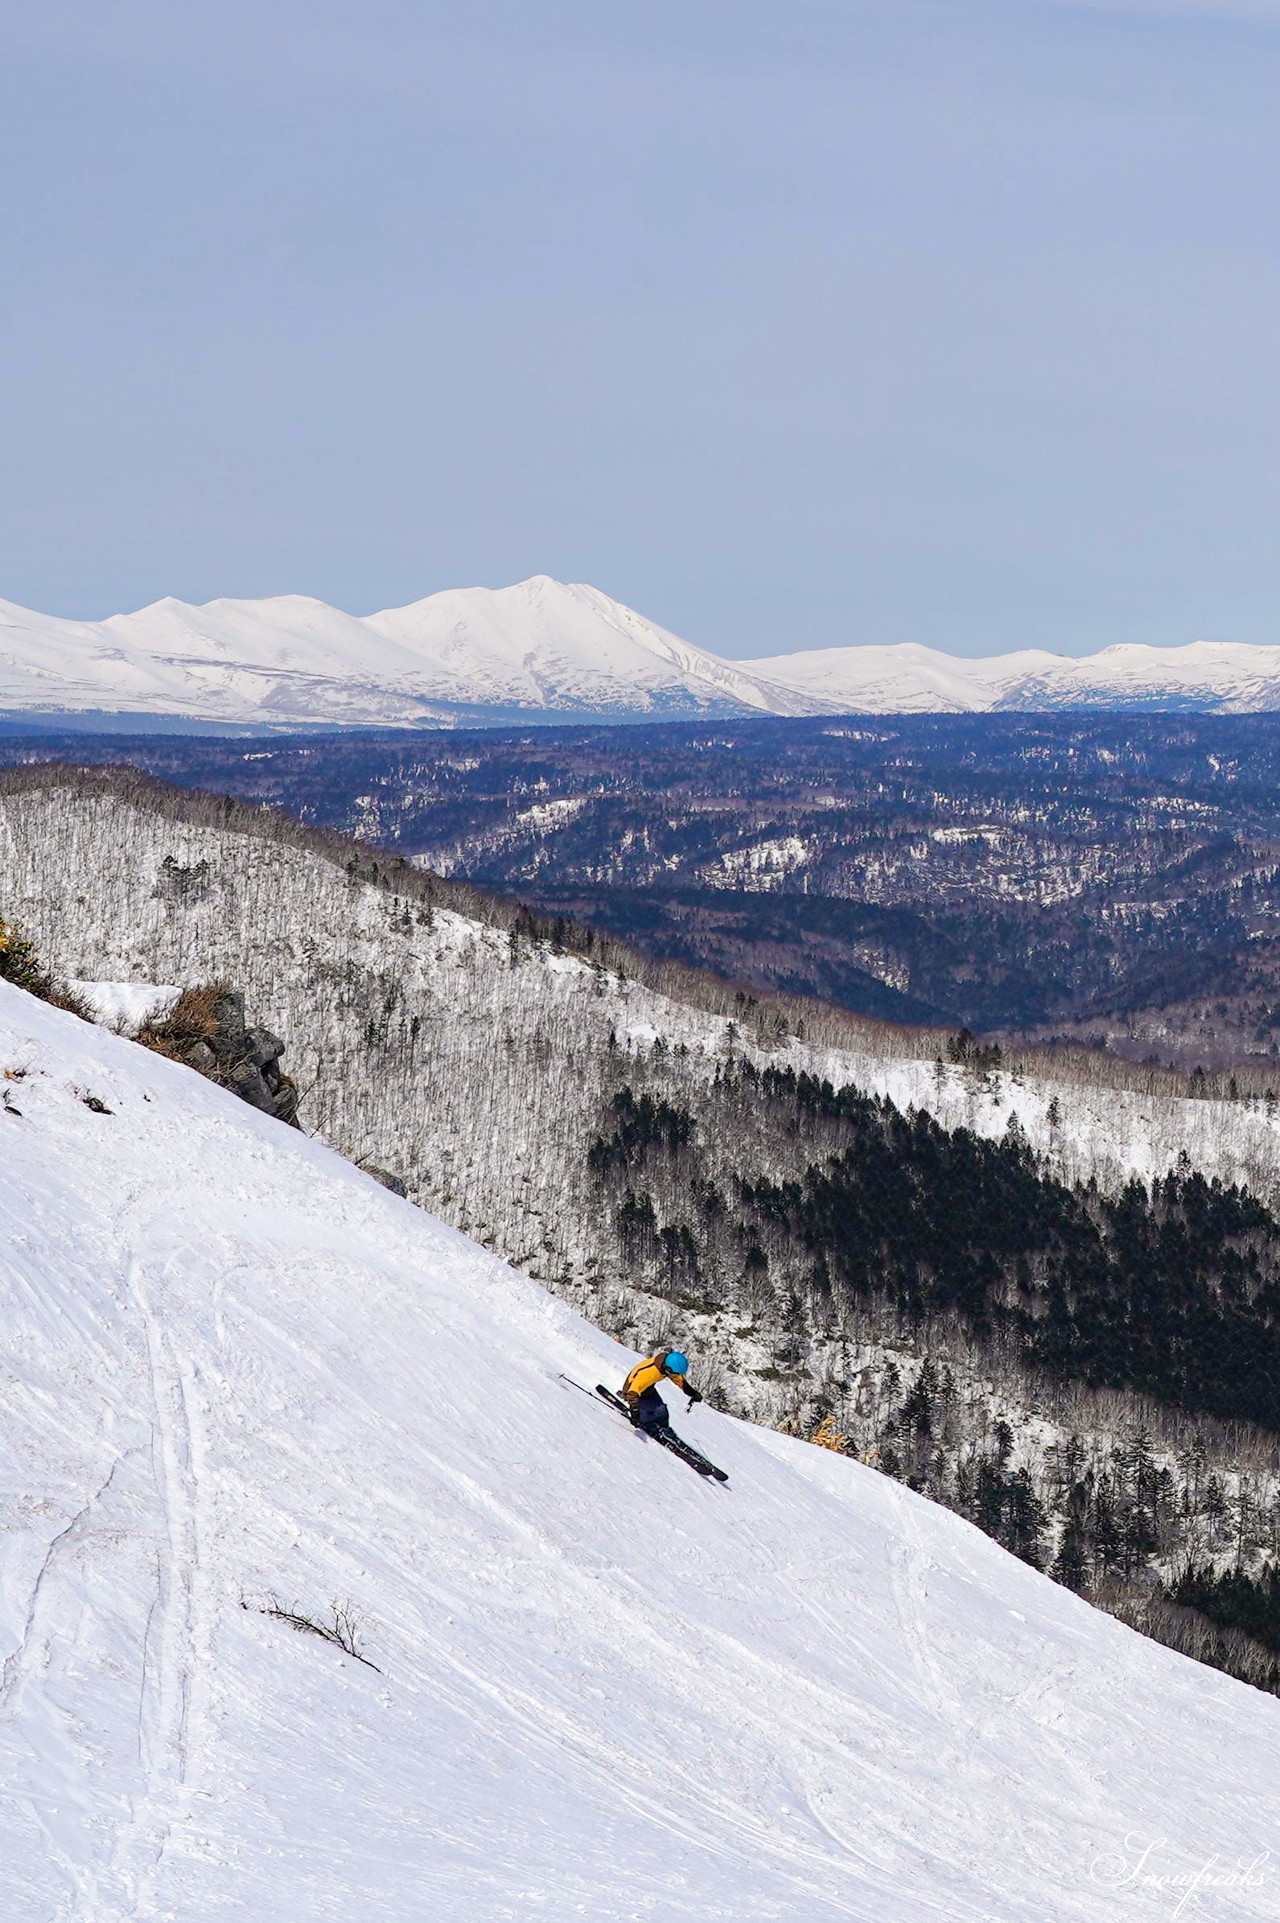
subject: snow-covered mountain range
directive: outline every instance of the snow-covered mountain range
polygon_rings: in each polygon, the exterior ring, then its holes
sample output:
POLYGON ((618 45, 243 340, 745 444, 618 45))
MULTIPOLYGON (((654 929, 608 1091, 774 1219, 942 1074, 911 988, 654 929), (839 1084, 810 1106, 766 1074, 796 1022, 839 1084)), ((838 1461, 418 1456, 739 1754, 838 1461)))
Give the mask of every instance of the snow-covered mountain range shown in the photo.
POLYGON ((672 719, 721 716, 1115 708, 1247 712, 1280 709, 1280 649, 1214 642, 1162 649, 1121 644, 1080 660, 1036 651, 968 660, 915 645, 839 647, 736 663, 692 645, 588 585, 566 585, 539 575, 506 589, 447 590, 405 607, 357 618, 306 596, 214 601, 196 607, 169 597, 134 613, 85 622, 45 616, 0 601, 0 716, 138 716, 142 725, 182 718, 232 727, 446 726, 508 718, 672 719))
POLYGON ((1280 648, 1228 643, 1197 642, 1185 646, 1161 648, 1134 644, 1115 645, 1078 659, 1036 650, 969 659, 914 645, 847 647, 802 652, 753 661, 753 671, 811 697, 815 714, 835 706, 843 712, 892 713, 1025 711, 1032 712, 1079 708, 1139 711, 1254 712, 1280 710, 1280 648))
POLYGON ((0 602, 0 714, 130 713, 146 717, 187 716, 237 726, 430 726, 508 714, 613 715, 624 718, 813 713, 814 699, 694 647, 589 586, 567 586, 540 576, 508 588, 445 591, 412 605, 359 618, 300 595, 254 601, 216 600, 198 608, 173 599, 96 623, 56 619, 0 602))
POLYGON ((730 1473, 729 1487, 708 1486, 562 1378, 617 1380, 631 1358, 533 1283, 305 1137, 257 1114, 191 1072, 0 983, 0 1062, 6 1075, 0 1218, 6 1253, 0 1632, 5 1654, 0 1722, 0 1911, 7 1921, 375 1917, 382 1923, 516 1918, 804 1923, 875 1917, 879 1923, 1104 1923, 1164 1917, 1188 1887, 1199 1918, 1273 1917, 1277 1874, 1267 1853, 1279 1787, 1277 1701, 1145 1640, 1033 1571, 957 1518, 862 1465, 701 1408, 677 1418, 730 1473), (363 1663, 319 1635, 298 1633, 273 1608, 332 1624, 335 1601, 355 1623, 363 1663))

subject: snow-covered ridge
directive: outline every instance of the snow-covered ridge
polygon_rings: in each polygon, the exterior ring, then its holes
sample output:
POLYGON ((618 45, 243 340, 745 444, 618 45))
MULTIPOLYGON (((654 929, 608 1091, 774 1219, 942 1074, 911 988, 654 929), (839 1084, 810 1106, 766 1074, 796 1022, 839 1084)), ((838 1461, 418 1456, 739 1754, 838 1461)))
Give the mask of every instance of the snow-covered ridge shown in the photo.
POLYGON ((5 1660, 0 1738, 0 1909, 7 1922, 275 1916, 292 1923, 359 1914, 387 1923, 514 1918, 812 1923, 874 1916, 881 1923, 1106 1923, 1168 1916, 1171 1877, 1201 1877, 1194 1914, 1221 1921, 1274 1915, 1277 1871, 1266 1855, 1279 1786, 1280 1704, 1142 1639, 1014 1560, 970 1527, 862 1466, 701 1409, 677 1418, 730 1473, 730 1488, 708 1487, 558 1376, 617 1379, 628 1357, 535 1285, 338 1159, 186 1071, 0 984, 0 1068, 9 1073, 0 1209, 4 1247, 0 1635, 5 1660), (308 1614, 350 1598, 373 1670, 257 1611, 271 1597, 308 1614))
POLYGON ((412 604, 358 618, 300 594, 253 600, 219 599, 197 607, 172 598, 100 621, 66 621, 0 601, 0 714, 182 716, 236 727, 434 726, 520 715, 674 719, 705 716, 1037 710, 1071 707, 1253 711, 1280 708, 1280 649, 1217 642, 1162 649, 1120 644, 1078 661, 1038 650, 970 660, 912 644, 830 648, 746 662, 727 660, 684 640, 593 587, 537 576, 505 589, 449 589, 412 604))
POLYGON ((751 664, 758 673, 811 696, 816 706, 865 713, 1036 711, 1074 708, 1145 711, 1252 712, 1280 710, 1280 648, 1233 643, 1198 642, 1172 648, 1120 643, 1079 659, 1038 651, 966 659, 916 645, 841 647, 764 658, 751 664))

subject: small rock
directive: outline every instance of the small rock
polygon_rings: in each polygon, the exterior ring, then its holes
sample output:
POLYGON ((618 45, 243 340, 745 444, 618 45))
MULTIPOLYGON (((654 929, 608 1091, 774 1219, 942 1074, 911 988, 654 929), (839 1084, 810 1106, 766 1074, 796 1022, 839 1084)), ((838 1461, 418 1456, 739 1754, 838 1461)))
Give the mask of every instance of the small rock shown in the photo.
POLYGON ((264 1069, 278 1060, 284 1051, 285 1042, 264 1029, 255 1028, 244 1032, 242 1053, 257 1069, 264 1069))
POLYGON ((264 1080, 260 1070, 251 1065, 246 1065, 228 1075, 227 1085, 233 1093, 249 1104, 268 1114, 275 1114, 275 1098, 264 1080))
POLYGON ((407 1189, 403 1179, 384 1169, 368 1163, 362 1163, 358 1165, 377 1182, 398 1196, 407 1199, 407 1189))

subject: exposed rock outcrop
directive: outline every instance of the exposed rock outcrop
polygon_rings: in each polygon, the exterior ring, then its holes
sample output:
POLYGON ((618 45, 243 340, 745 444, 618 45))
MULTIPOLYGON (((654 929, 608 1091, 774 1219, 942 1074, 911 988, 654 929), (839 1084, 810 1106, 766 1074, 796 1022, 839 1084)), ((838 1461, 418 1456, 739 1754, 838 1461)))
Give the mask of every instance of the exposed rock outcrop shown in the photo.
POLYGON ((144 1025, 137 1037, 142 1043, 185 1063, 219 1083, 261 1111, 297 1128, 299 1095, 295 1082, 280 1065, 285 1045, 282 1039, 264 1028, 251 1026, 246 1022, 244 996, 224 984, 213 984, 185 990, 164 1018, 144 1025))

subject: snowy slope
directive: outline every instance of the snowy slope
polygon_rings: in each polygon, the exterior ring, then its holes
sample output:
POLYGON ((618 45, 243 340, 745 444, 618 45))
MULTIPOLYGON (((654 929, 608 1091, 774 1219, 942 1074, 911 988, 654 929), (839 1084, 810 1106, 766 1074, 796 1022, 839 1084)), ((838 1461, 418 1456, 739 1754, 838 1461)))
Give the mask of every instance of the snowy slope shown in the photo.
POLYGON ((41 714, 110 712, 160 716, 185 716, 229 724, 293 725, 334 723, 348 725, 429 723, 435 713, 409 683, 412 664, 400 651, 351 617, 300 596, 262 602, 215 602, 199 609, 169 598, 134 614, 94 623, 58 620, 0 602, 0 712, 41 714))
POLYGON ((169 597, 134 613, 95 622, 64 621, 0 602, 0 712, 127 712, 189 716, 238 725, 422 725, 489 708, 655 716, 810 712, 813 701, 690 645, 588 586, 566 586, 541 576, 509 588, 454 590, 361 620, 302 595, 257 601, 217 600, 197 608, 169 597))
POLYGON ((1189 1914, 1222 1920, 1276 1915, 1274 1870, 1235 1871, 1266 1851, 1280 1785, 1280 1704, 1144 1641, 1013 1560, 975 1530, 860 1466, 699 1409, 680 1422, 732 1471, 731 1488, 709 1487, 557 1376, 617 1377, 627 1358, 540 1289, 340 1161, 193 1075, 0 985, 0 1060, 10 1070, 0 1208, 9 1273, 4 1308, 0 1914, 10 1923, 367 1918, 382 1923, 507 1919, 866 1919, 866 1923, 1168 1917, 1170 1894, 1140 1878, 1211 1871, 1189 1914), (307 1611, 350 1597, 376 1671, 247 1607, 270 1596, 307 1611))

